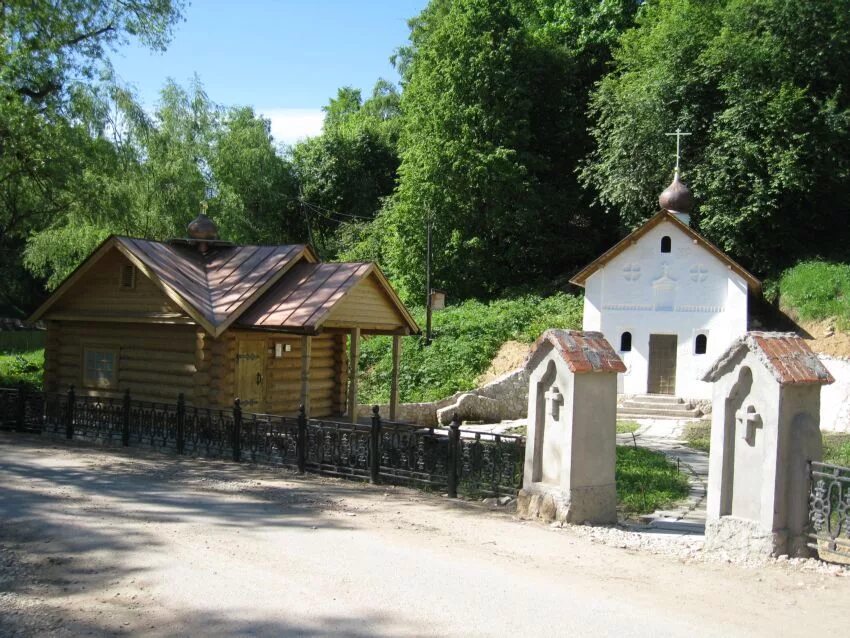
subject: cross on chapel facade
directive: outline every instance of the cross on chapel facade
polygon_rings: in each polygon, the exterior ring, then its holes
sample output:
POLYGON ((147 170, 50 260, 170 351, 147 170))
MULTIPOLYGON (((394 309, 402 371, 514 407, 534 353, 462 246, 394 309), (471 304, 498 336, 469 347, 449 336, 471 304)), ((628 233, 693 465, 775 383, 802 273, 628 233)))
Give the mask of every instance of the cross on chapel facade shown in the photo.
POLYGON ((559 418, 560 406, 563 404, 564 400, 563 396, 558 388, 553 385, 544 395, 549 405, 549 412, 553 419, 557 421, 559 418))
POLYGON ((751 446, 755 444, 756 429, 760 429, 763 426, 760 414, 756 412, 754 406, 750 405, 744 409, 738 410, 735 414, 736 422, 740 429, 744 431, 742 438, 751 446))

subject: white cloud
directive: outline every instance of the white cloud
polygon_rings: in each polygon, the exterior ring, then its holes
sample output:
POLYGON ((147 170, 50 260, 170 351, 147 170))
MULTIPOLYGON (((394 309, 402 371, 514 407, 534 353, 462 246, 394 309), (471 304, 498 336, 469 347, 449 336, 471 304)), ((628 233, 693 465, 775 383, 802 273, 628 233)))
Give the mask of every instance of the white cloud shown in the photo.
POLYGON ((271 132, 276 142, 288 144, 292 144, 305 138, 315 136, 321 133, 324 116, 324 112, 320 109, 294 108, 257 108, 257 112, 270 120, 271 126, 271 132))

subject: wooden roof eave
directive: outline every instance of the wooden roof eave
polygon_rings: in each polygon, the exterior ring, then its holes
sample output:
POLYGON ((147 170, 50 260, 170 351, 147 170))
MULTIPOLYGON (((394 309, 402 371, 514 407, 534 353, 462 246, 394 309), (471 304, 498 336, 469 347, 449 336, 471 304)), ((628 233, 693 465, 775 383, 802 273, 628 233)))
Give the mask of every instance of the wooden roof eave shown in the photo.
POLYGON ((753 275, 716 246, 668 211, 662 209, 641 226, 630 233, 601 255, 574 275, 569 281, 576 286, 584 287, 588 278, 606 264, 625 250, 650 230, 664 221, 670 222, 728 266, 746 281, 749 289, 757 295, 761 290, 761 282, 753 275))

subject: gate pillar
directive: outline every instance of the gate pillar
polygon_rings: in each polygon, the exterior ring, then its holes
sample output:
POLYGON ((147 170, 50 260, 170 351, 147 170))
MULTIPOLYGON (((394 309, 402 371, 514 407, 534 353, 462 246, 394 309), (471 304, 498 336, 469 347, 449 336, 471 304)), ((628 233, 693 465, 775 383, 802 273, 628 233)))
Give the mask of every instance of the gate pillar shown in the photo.
POLYGON ((822 459, 822 444, 819 423, 821 386, 833 382, 833 378, 802 338, 792 333, 749 332, 736 340, 705 374, 702 380, 714 383, 708 486, 705 550, 746 557, 789 554, 795 556, 807 555, 806 541, 808 484, 808 462, 822 459))
POLYGON ((560 330, 547 330, 535 343, 526 363, 529 374, 528 424, 523 483, 517 502, 518 516, 526 518, 540 518, 547 521, 611 523, 616 522, 615 450, 617 373, 625 372, 625 366, 601 333, 560 330))

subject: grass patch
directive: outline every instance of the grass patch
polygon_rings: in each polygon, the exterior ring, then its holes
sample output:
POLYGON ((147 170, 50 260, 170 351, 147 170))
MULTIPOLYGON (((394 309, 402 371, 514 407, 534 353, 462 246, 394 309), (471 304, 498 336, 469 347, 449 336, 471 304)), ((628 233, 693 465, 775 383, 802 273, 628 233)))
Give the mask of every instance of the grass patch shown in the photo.
POLYGON ((850 434, 826 433, 823 436, 823 460, 827 463, 844 466, 850 466, 850 434))
POLYGON ((779 281, 778 288, 781 306, 791 311, 801 320, 820 320, 835 317, 837 328, 844 330, 850 329, 850 264, 810 261, 801 263, 785 271, 779 281))
POLYGON ((12 387, 22 383, 32 389, 41 389, 43 378, 44 354, 43 348, 38 350, 10 351, 0 352, 0 387, 12 387))
MULTIPOLYGON (((576 296, 561 293, 548 297, 532 295, 511 299, 503 299, 485 303, 473 300, 464 302, 433 313, 433 340, 430 346, 425 345, 423 335, 403 338, 403 351, 399 373, 399 392, 401 402, 419 402, 440 399, 475 387, 475 379, 486 370, 503 343, 509 340, 531 343, 547 328, 577 328, 581 326, 582 300, 576 296)), ((391 373, 391 337, 377 337, 363 338, 359 365, 360 369, 359 400, 363 403, 388 403, 391 373)), ((412 311, 416 320, 424 330, 424 309, 415 307, 412 311)))
POLYGON ((637 422, 629 420, 618 420, 616 424, 616 434, 627 434, 632 433, 638 430, 640 426, 637 422))
POLYGON ((616 469, 616 486, 619 504, 625 512, 635 514, 648 513, 667 506, 686 497, 689 493, 689 487, 686 475, 682 473, 661 453, 643 448, 627 446, 618 446, 616 452, 617 456, 616 469))
POLYGON ((710 451, 710 440, 711 426, 710 422, 700 422, 698 423, 690 423, 686 425, 684 434, 687 445, 693 449, 707 453, 710 451))

